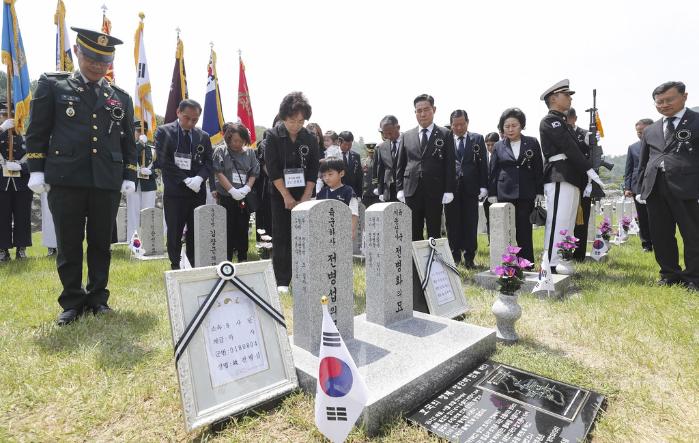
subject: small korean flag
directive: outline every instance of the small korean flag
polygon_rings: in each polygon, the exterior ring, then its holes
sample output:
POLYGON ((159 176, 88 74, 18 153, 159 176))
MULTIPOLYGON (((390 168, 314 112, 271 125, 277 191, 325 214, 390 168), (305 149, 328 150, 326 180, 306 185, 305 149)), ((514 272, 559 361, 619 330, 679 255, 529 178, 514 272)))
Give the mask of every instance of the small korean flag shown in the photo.
POLYGON ((545 251, 543 254, 541 268, 539 273, 538 280, 531 293, 542 291, 555 291, 555 287, 552 275, 549 262, 548 255, 545 251))
POLYGON ((592 245, 592 251, 591 256, 594 260, 599 261, 602 257, 606 255, 607 251, 607 243, 603 240, 599 231, 597 231, 595 238, 592 245))
POLYGON ((134 231, 129 244, 132 252, 135 256, 140 256, 144 254, 145 252, 142 248, 142 244, 138 235, 138 231, 134 231))
POLYGON ((321 433, 334 443, 343 442, 359 417, 368 399, 368 390, 327 309, 327 298, 323 296, 323 315, 321 345, 319 355, 319 368, 317 382, 315 404, 315 423, 321 433))

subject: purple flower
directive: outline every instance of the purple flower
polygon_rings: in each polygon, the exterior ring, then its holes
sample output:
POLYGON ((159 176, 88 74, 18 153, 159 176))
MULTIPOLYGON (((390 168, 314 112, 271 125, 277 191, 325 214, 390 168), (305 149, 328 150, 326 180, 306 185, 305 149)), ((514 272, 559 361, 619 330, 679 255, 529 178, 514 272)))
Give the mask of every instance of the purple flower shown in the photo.
POLYGON ((568 238, 569 241, 575 243, 577 243, 581 240, 575 237, 572 236, 568 238))
POLYGON ((505 270, 505 274, 509 277, 514 277, 516 272, 516 271, 514 268, 510 267, 506 267, 505 270))
POLYGON ((502 257, 503 262, 509 264, 516 262, 516 256, 509 254, 503 254, 502 257))
POLYGON ((503 266, 497 266, 495 269, 495 274, 500 277, 501 277, 504 275, 505 271, 505 267, 503 266))
POLYGON ((507 252, 510 254, 517 254, 521 251, 521 247, 509 245, 507 248, 507 252))
POLYGON ((559 233, 560 235, 565 236, 567 235, 568 231, 569 230, 563 229, 565 230, 561 230, 559 233))
POLYGON ((532 264, 533 263, 528 260, 520 257, 518 261, 520 268, 529 268, 532 264))

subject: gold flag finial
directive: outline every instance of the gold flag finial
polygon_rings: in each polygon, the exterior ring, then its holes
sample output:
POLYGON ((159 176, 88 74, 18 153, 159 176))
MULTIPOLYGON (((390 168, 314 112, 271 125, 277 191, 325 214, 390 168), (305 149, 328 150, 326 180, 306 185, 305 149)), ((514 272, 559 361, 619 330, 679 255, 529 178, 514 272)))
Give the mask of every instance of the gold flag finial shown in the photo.
POLYGON ((326 305, 328 304, 328 297, 326 296, 322 296, 321 299, 321 304, 326 305))
POLYGON ((143 20, 145 18, 145 14, 143 12, 139 12, 139 14, 138 14, 140 19, 143 20))

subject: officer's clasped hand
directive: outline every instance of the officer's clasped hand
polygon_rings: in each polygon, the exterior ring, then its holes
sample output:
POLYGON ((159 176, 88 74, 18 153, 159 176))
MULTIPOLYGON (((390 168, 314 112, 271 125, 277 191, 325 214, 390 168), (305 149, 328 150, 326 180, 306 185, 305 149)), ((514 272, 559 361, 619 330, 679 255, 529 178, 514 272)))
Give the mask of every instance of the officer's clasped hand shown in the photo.
POLYGON ((146 144, 148 140, 146 135, 145 134, 141 134, 139 137, 139 141, 140 143, 145 145, 146 144))
POLYGON ((40 194, 44 192, 48 192, 50 189, 50 185, 46 184, 44 180, 44 172, 31 172, 30 177, 28 183, 28 187, 35 193, 40 194))
POLYGON ((598 175, 593 169, 590 169, 586 171, 587 176, 593 181, 595 182, 602 187, 604 186, 603 183, 598 175))
POLYGON ((7 161, 5 164, 6 168, 10 171, 21 171, 21 166, 18 162, 12 161, 7 161))
POLYGON ((187 187, 191 189, 193 192, 198 193, 200 190, 202 182, 203 184, 203 179, 199 176, 195 176, 184 180, 185 183, 187 187))
POLYGON ((136 189, 135 182, 130 180, 123 180, 121 187, 121 192, 125 194, 129 194, 134 193, 136 189))
POLYGON ((405 203, 404 191, 402 190, 401 190, 397 192, 397 198, 400 202, 405 203))
POLYGON ((486 188, 480 188, 479 193, 478 199, 481 201, 482 201, 488 196, 488 192, 486 188))
POLYGON ((152 172, 149 168, 143 167, 141 169, 140 167, 140 172, 142 175, 149 176, 153 173, 152 172))
POLYGON ((14 119, 8 118, 1 124, 0 125, 0 129, 3 133, 4 132, 14 127, 14 119))
POLYGON ((444 193, 443 196, 442 200, 442 204, 448 204, 452 202, 454 197, 453 193, 444 193))
POLYGON ((241 189, 238 189, 232 186, 232 187, 228 189, 228 192, 235 200, 239 201, 243 199, 244 195, 241 191, 241 189))

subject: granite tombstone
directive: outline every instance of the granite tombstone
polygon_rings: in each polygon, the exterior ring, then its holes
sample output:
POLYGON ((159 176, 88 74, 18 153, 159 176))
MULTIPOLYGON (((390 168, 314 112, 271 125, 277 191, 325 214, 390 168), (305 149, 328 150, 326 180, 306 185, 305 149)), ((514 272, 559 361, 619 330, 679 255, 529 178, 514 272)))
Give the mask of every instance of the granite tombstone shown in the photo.
POLYGON ((216 265, 226 259, 227 247, 226 218, 226 211, 222 206, 216 205, 204 205, 197 207, 194 211, 194 251, 195 265, 198 267, 216 265))
POLYGON ((140 210, 140 223, 138 231, 141 242, 141 246, 143 253, 139 258, 164 258, 165 253, 163 227, 163 210, 159 208, 154 207, 140 210))

